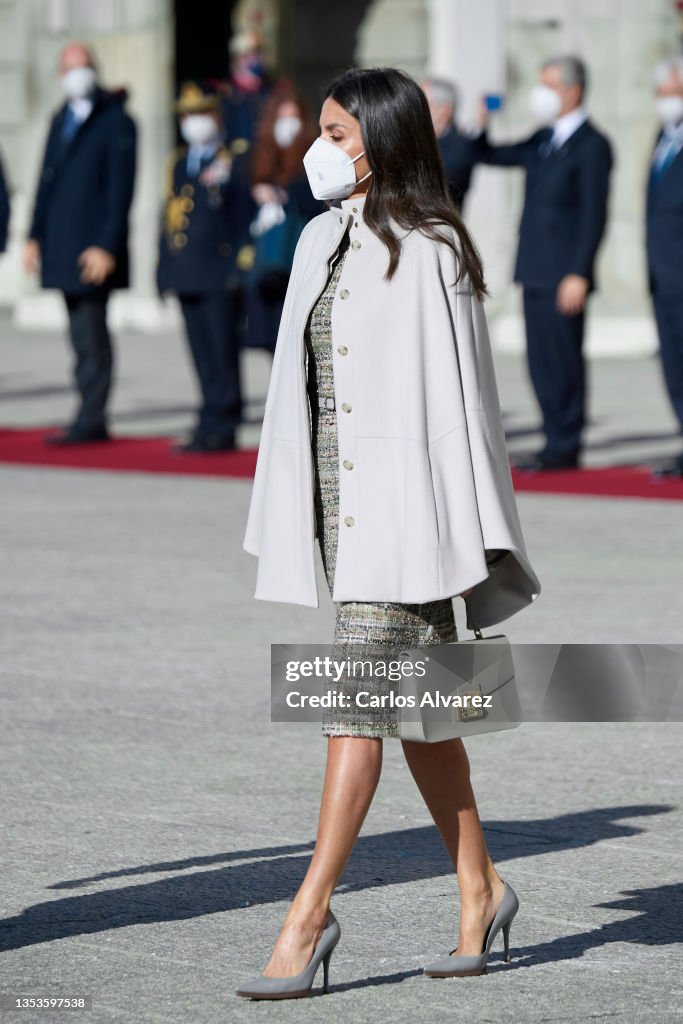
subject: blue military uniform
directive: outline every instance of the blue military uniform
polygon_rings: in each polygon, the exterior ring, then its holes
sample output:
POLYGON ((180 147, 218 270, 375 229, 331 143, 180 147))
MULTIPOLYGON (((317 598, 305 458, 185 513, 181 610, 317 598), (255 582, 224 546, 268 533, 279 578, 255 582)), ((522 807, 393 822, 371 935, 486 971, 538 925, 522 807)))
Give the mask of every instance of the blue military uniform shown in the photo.
POLYGON ((239 327, 243 303, 243 276, 252 264, 254 251, 249 226, 255 214, 255 204, 251 196, 248 175, 249 159, 248 146, 240 142, 228 147, 219 142, 200 153, 187 146, 181 146, 171 155, 159 242, 159 254, 156 277, 160 294, 171 292, 178 296, 185 324, 187 338, 202 392, 202 403, 190 448, 203 450, 233 447, 235 430, 243 418, 239 370, 239 327), (204 173, 225 159, 231 160, 230 174, 223 181, 207 182, 202 180, 204 173))
POLYGON ((92 105, 89 113, 80 120, 69 102, 64 103, 53 116, 48 135, 28 237, 40 245, 42 287, 58 289, 63 293, 69 317, 70 339, 76 356, 75 376, 81 399, 80 410, 68 431, 57 440, 103 440, 107 438, 106 405, 112 382, 113 352, 106 319, 108 299, 112 289, 129 286, 128 219, 133 194, 136 164, 136 124, 124 109, 127 91, 111 92, 96 86, 90 97, 92 105), (95 246, 107 251, 115 260, 115 268, 102 284, 83 283, 78 260, 84 249, 95 246))

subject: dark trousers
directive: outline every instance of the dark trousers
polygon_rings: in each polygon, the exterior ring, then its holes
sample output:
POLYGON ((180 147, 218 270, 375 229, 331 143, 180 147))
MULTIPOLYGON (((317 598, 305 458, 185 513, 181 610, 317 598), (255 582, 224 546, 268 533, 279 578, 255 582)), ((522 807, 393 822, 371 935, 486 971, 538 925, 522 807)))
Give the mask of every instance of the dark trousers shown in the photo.
POLYGON ((200 436, 212 434, 221 436, 232 435, 241 421, 242 409, 237 321, 239 301, 236 293, 227 289, 189 295, 178 295, 185 322, 187 335, 202 394, 202 401, 195 433, 200 436))
POLYGON ((72 426, 86 431, 106 426, 106 404, 111 389, 113 366, 113 351, 107 324, 107 296, 96 297, 64 293, 68 313, 70 340, 75 354, 74 375, 80 398, 80 407, 72 426))
POLYGON ((653 303, 659 339, 662 370, 669 397, 675 414, 683 431, 683 294, 653 295, 653 303))
POLYGON ((524 287, 523 298, 527 345, 527 358, 530 377, 541 410, 547 451, 560 455, 577 453, 581 446, 581 435, 585 422, 586 396, 586 368, 583 354, 584 312, 571 316, 562 315, 556 309, 556 289, 534 289, 524 287))

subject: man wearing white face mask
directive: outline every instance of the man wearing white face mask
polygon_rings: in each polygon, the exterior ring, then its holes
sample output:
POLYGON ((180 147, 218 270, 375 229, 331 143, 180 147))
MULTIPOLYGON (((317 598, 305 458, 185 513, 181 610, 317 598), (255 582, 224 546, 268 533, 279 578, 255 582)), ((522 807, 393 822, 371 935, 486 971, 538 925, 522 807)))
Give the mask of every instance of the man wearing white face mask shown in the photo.
POLYGON ((569 56, 548 60, 541 69, 540 79, 530 92, 529 105, 533 116, 544 125, 523 141, 508 145, 491 145, 485 133, 489 113, 482 102, 480 121, 484 133, 474 142, 477 161, 500 166, 520 166, 526 169, 526 185, 514 280, 522 284, 529 373, 542 414, 545 447, 530 457, 516 461, 517 468, 538 470, 578 467, 586 415, 586 373, 583 353, 584 317, 588 294, 595 289, 594 262, 606 227, 609 181, 613 160, 610 142, 589 120, 583 102, 587 75, 582 60, 569 56))
POLYGON ((242 276, 253 254, 248 227, 255 210, 250 194, 248 174, 249 154, 240 147, 230 149, 223 141, 224 126, 218 96, 213 85, 189 81, 182 84, 175 107, 184 144, 172 153, 169 160, 156 281, 160 294, 171 292, 178 296, 184 320, 187 339, 203 398, 194 429, 188 440, 173 447, 180 453, 227 451, 236 447, 236 431, 241 421, 242 407, 239 372, 238 325, 242 312, 242 276))
POLYGON ((24 251, 24 269, 31 274, 40 268, 42 287, 62 290, 67 308, 71 343, 76 356, 75 377, 81 401, 75 420, 64 432, 45 438, 50 443, 67 444, 108 440, 106 406, 112 383, 113 351, 107 324, 107 304, 112 289, 128 287, 128 218, 134 187, 136 155, 136 125, 124 109, 126 90, 108 91, 100 87, 92 50, 82 43, 69 43, 60 55, 60 82, 66 100, 53 117, 44 154, 28 239, 24 251))
MULTIPOLYGON (((647 185, 646 220, 648 275, 659 338, 662 369, 669 397, 681 431, 683 431, 683 55, 661 62, 655 69, 656 94, 655 105, 661 126, 655 145, 647 185)), ((656 476, 683 477, 683 451, 677 457, 653 470, 656 476)))

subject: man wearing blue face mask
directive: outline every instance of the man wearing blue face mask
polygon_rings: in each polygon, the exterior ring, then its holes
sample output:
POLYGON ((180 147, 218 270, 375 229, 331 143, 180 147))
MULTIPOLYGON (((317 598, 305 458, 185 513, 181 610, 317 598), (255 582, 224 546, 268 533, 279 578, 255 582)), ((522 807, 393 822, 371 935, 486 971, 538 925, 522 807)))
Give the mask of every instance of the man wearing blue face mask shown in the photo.
POLYGON ((568 56, 551 59, 543 65, 538 83, 531 89, 529 104, 532 115, 544 125, 521 142, 505 145, 491 145, 486 134, 488 111, 482 102, 480 121, 483 132, 473 143, 476 161, 499 166, 520 166, 526 170, 526 184, 514 279, 522 284, 529 374, 542 413, 545 447, 534 455, 516 462, 517 469, 548 470, 578 467, 586 415, 586 375, 583 348, 585 310, 588 294, 595 289, 594 262, 606 227, 609 178, 613 160, 610 141, 591 123, 583 104, 587 76, 585 65, 578 57, 568 56))
POLYGON ((222 84, 223 101, 224 135, 226 143, 246 149, 254 141, 255 127, 261 113, 263 102, 271 93, 274 83, 273 78, 265 66, 261 37, 254 31, 244 30, 236 33, 229 40, 228 49, 230 57, 231 72, 229 80, 222 84))

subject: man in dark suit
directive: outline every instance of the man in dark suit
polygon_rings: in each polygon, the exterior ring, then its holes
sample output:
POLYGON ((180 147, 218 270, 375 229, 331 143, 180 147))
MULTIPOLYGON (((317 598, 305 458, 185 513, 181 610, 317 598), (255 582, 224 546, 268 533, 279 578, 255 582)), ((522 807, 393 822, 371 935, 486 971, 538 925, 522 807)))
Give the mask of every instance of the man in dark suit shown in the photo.
POLYGON ((109 439, 105 409, 111 386, 113 355, 106 317, 110 290, 129 286, 128 247, 128 216, 133 194, 136 157, 136 125, 124 108, 127 93, 106 91, 99 84, 93 53, 84 43, 70 43, 63 50, 60 57, 61 83, 68 100, 54 114, 47 140, 24 258, 24 268, 30 272, 40 267, 42 286, 62 290, 68 312, 70 339, 76 356, 75 377, 81 401, 77 417, 66 431, 46 439, 51 443, 69 444, 109 439))
POLYGON ((455 122, 455 114, 457 102, 457 93, 454 84, 447 79, 431 76, 421 80, 421 86, 427 98, 440 151, 445 168, 451 195, 456 207, 461 213, 470 184, 475 160, 472 142, 469 136, 460 132, 455 122))
POLYGON ((6 181, 2 162, 0 159, 0 252, 5 252, 7 247, 7 243, 10 215, 10 207, 9 190, 6 181))
POLYGON ((202 393, 202 403, 192 437, 174 448, 181 452, 208 452, 235 449, 235 433, 243 415, 240 382, 238 325, 243 299, 243 277, 253 261, 254 247, 249 227, 258 210, 250 192, 249 158, 242 141, 229 148, 223 141, 224 126, 216 88, 189 81, 182 86, 176 106, 181 132, 187 144, 171 154, 159 247, 157 283, 160 294, 172 292, 178 296, 185 323, 187 338, 202 393))
MULTIPOLYGON (((658 64, 655 75, 657 83, 656 107, 662 126, 656 140, 648 179, 646 209, 646 244, 649 283, 659 338, 661 362, 665 382, 674 412, 683 432, 683 57, 678 57, 658 64)), ((655 476, 683 477, 683 452, 670 462, 654 469, 655 476)))
POLYGON ((583 347, 585 310, 588 294, 595 289, 594 262, 606 226, 609 180, 613 159, 610 142, 590 121, 583 106, 587 72, 582 61, 571 56, 555 58, 545 63, 529 98, 533 114, 547 125, 520 142, 509 145, 492 145, 485 136, 488 113, 483 103, 480 116, 483 132, 475 142, 477 159, 490 165, 523 167, 526 171, 525 201, 520 226, 514 280, 522 284, 529 373, 542 414, 546 445, 537 453, 516 463, 518 469, 543 470, 578 466, 585 423, 586 386, 583 347))

